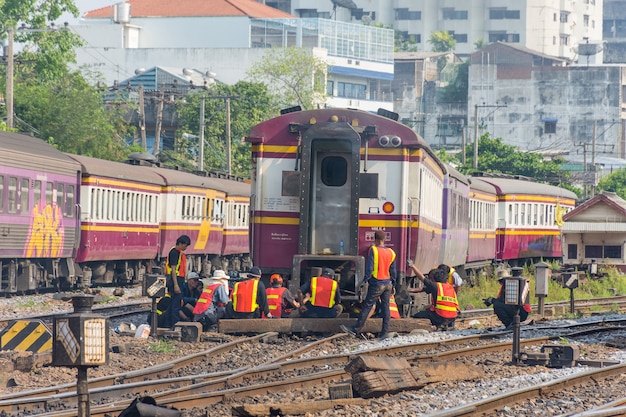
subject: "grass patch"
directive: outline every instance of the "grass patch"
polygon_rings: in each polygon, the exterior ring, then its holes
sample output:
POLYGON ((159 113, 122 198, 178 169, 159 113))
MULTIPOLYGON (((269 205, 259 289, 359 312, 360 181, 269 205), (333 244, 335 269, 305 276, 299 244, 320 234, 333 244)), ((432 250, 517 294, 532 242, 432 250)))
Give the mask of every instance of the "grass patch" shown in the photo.
POLYGON ((150 351, 157 353, 174 353, 178 352, 177 348, 174 346, 174 342, 169 340, 159 339, 158 341, 150 344, 150 351))
MULTIPOLYGON (((609 297, 621 294, 626 294, 626 278, 618 273, 614 268, 606 271, 608 275, 601 278, 593 278, 586 276, 579 281, 579 287, 574 290, 574 296, 576 300, 602 297, 609 297)), ((496 297, 500 288, 500 285, 494 276, 478 276, 476 285, 472 287, 468 285, 463 285, 460 289, 458 295, 459 304, 462 309, 466 309, 468 305, 472 305, 476 308, 480 309, 485 307, 483 300, 488 297, 496 297)), ((548 284, 548 295, 545 299, 545 302, 549 302, 570 301, 570 290, 562 287, 561 282, 554 279, 549 279, 548 284)), ((535 270, 534 265, 524 267, 522 275, 530 279, 530 304, 536 304, 538 300, 535 294, 535 270)))
POLYGON ((44 308, 48 306, 48 303, 44 302, 36 301, 33 297, 29 297, 29 298, 19 302, 17 305, 17 308, 35 308, 35 307, 39 308, 43 307, 44 308))

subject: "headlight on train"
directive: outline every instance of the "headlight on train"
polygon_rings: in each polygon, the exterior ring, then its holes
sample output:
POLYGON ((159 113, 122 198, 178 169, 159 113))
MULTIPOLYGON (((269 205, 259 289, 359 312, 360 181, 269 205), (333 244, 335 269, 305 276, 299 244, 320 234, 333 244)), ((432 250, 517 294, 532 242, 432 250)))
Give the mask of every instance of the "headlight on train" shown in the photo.
POLYGON ((391 141, 389 137, 387 136, 381 136, 378 141, 380 146, 383 147, 389 147, 389 145, 391 141))
POLYGON ((393 147, 399 147, 402 143, 402 141, 400 137, 396 136, 392 136, 390 140, 390 145, 393 147))

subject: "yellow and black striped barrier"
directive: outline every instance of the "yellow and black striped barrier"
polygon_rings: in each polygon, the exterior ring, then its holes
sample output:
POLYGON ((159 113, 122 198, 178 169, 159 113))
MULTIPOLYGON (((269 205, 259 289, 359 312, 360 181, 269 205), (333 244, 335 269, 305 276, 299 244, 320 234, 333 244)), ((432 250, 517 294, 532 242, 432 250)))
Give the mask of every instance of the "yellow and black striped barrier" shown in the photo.
POLYGON ((51 332, 44 323, 39 320, 15 320, 4 329, 0 335, 0 350, 28 351, 35 353, 40 353, 52 349, 52 336, 51 332))

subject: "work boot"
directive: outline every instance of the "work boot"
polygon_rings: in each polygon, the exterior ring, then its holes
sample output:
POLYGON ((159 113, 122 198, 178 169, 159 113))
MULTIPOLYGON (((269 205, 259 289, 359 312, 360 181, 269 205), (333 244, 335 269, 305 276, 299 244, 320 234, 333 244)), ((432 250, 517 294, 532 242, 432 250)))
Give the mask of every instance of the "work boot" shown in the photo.
POLYGON ((340 325, 340 328, 343 332, 351 334, 351 335, 356 337, 358 332, 352 327, 349 327, 344 325, 340 325))
POLYGON ((391 336, 389 333, 384 333, 380 335, 379 336, 379 341, 383 341, 392 337, 391 336))

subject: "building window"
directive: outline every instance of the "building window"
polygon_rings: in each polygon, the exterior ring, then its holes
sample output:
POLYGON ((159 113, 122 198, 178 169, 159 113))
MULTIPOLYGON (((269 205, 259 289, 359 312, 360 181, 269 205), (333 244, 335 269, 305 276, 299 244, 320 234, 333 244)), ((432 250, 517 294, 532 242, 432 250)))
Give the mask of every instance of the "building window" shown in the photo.
POLYGON ((617 245, 613 246, 605 246, 604 249, 604 258, 615 259, 620 259, 622 256, 621 250, 621 246, 617 245))
POLYGON ((317 9, 297 9, 296 12, 301 18, 318 18, 319 16, 317 9))
POLYGON ((328 81, 327 82, 327 95, 331 97, 334 96, 334 81, 330 80, 328 81))
POLYGON ((366 85, 348 83, 344 82, 338 82, 337 96, 347 98, 366 99, 366 85))
POLYGON ((569 14, 568 12, 561 12, 560 15, 560 22, 562 23, 566 23, 568 22, 568 18, 569 14))
POLYGON ((577 244, 568 244, 568 259, 577 259, 577 244))
POLYGON ((583 17, 584 27, 588 27, 589 25, 589 15, 584 15, 583 17))
POLYGON ((560 45, 566 46, 569 45, 569 35, 563 34, 561 34, 560 37, 560 45))
POLYGON ((453 37, 457 43, 467 43, 468 35, 466 34, 452 34, 453 37))
POLYGON ((460 10, 458 11, 452 8, 445 8, 442 10, 443 14, 443 19, 446 20, 467 20, 468 18, 468 12, 464 10, 460 10))
POLYGON ((598 245, 586 245, 585 248, 585 258, 603 258, 602 253, 602 246, 598 245))
POLYGON ((512 43, 519 43, 519 34, 508 34, 504 32, 489 32, 489 43, 501 42, 512 43))
POLYGON ((512 19, 519 20, 520 18, 520 10, 508 10, 504 8, 489 8, 489 18, 492 20, 512 19))
POLYGON ((399 9, 395 9, 395 19, 398 20, 421 20, 421 11, 411 11, 410 12, 408 8, 397 8, 399 9))
POLYGON ((545 121, 544 124, 544 132, 547 134, 555 134, 556 132, 556 128, 557 122, 555 121, 545 121))

